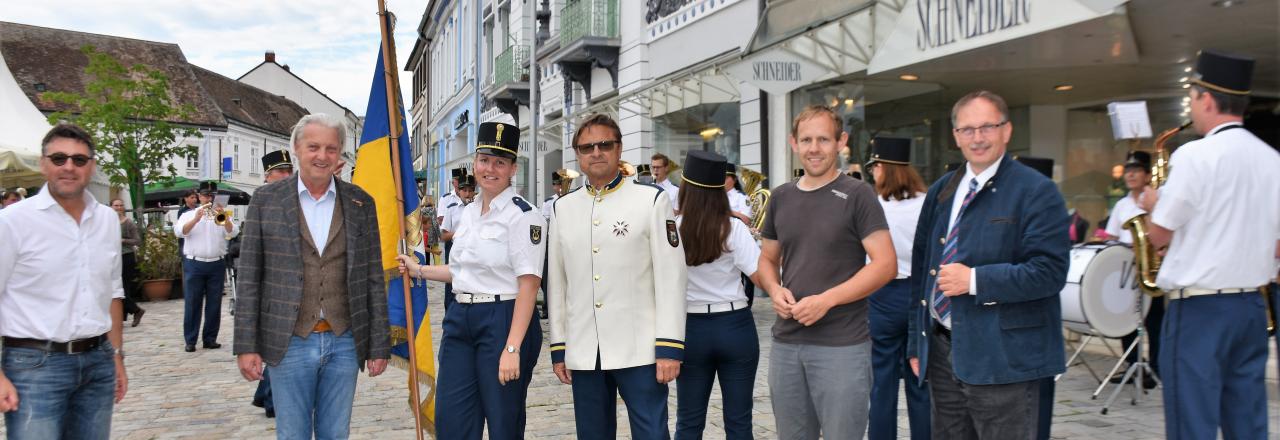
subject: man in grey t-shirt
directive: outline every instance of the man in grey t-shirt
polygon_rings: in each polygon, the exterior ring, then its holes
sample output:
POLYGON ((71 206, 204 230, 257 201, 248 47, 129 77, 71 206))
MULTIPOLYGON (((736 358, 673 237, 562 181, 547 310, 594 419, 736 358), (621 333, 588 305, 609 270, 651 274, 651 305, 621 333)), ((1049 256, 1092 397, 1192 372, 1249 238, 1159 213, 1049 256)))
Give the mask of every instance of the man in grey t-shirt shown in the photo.
POLYGON ((769 381, 779 439, 818 439, 820 434, 829 439, 863 438, 867 427, 870 389, 872 378, 867 304, 862 300, 897 276, 896 257, 882 208, 869 184, 840 173, 837 152, 849 141, 838 115, 828 108, 813 105, 799 114, 793 122, 790 144, 793 152, 801 159, 805 174, 798 182, 784 184, 773 191, 762 233, 764 239, 758 268, 763 288, 770 294, 778 319, 774 324, 769 381))

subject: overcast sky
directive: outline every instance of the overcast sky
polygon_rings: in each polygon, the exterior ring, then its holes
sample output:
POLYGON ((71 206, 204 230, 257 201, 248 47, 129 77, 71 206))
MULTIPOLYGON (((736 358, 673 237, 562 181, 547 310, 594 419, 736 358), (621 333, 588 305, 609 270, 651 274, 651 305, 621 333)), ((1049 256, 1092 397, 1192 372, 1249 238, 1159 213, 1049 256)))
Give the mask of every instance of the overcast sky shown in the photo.
MULTIPOLYGON (((260 63, 266 50, 275 50, 278 63, 290 65, 291 71, 358 115, 364 115, 380 39, 376 0, 179 0, 175 1, 109 0, 49 0, 38 2, 6 1, 0 14, 0 21, 4 21, 179 44, 189 62, 235 79, 260 63)), ((395 37, 402 92, 406 94, 411 90, 411 72, 400 71, 416 39, 416 28, 429 0, 387 0, 387 7, 397 18, 395 37)))

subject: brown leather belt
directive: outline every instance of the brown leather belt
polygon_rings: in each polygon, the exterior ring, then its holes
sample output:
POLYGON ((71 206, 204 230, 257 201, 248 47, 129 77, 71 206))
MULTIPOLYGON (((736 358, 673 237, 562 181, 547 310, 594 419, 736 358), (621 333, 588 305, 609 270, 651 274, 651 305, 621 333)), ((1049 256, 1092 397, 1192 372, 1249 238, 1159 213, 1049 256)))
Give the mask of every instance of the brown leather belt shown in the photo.
POLYGON ((326 321, 328 320, 320 319, 315 325, 312 329, 312 332, 328 332, 332 330, 331 325, 326 321))
POLYGON ((82 353, 98 348, 107 337, 105 334, 99 336, 70 341, 71 342, 58 342, 43 340, 22 338, 2 337, 3 346, 8 347, 38 349, 46 352, 55 353, 77 354, 82 353))

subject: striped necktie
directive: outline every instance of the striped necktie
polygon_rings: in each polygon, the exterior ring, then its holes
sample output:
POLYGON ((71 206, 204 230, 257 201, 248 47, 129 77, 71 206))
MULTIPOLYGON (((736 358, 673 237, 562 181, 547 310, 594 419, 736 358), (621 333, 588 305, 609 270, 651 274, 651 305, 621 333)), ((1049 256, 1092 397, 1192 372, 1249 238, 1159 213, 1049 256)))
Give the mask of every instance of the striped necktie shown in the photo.
MULTIPOLYGON (((959 224, 967 208, 976 194, 978 183, 975 177, 969 181, 969 190, 963 201, 955 219, 952 223, 942 253, 943 257, 939 266, 952 263, 957 253, 957 246, 959 239, 959 224)), ((936 316, 940 322, 949 326, 950 320, 950 299, 938 286, 936 277, 933 292, 933 305, 936 316)))

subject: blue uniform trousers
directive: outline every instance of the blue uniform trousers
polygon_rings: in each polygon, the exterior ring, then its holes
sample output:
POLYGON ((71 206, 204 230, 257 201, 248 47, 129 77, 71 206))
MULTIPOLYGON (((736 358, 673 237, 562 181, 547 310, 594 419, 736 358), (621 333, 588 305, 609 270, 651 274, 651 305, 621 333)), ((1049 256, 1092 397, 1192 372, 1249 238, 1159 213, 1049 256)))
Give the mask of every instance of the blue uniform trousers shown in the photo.
POLYGON ((221 301, 223 296, 227 263, 221 259, 210 263, 183 258, 184 280, 184 340, 187 345, 196 345, 198 336, 204 344, 215 344, 220 329, 221 301), (203 331, 201 331, 201 322, 202 314, 204 320, 203 331))
POLYGON ((616 439, 616 398, 620 394, 627 408, 632 440, 669 440, 667 402, 669 389, 667 384, 658 383, 656 379, 656 364, 602 371, 598 358, 595 370, 572 370, 572 387, 577 435, 578 439, 616 439))
POLYGON ((532 318, 520 348, 520 378, 503 386, 498 380, 499 361, 506 343, 515 307, 515 300, 493 303, 457 303, 445 313, 440 350, 440 366, 437 387, 436 423, 438 439, 481 440, 485 423, 488 423, 488 439, 524 439, 526 393, 542 346, 542 333, 538 319, 532 318))
POLYGON ((685 356, 677 382, 677 418, 675 439, 680 440, 700 440, 705 427, 707 409, 714 381, 719 378, 723 403, 724 430, 727 439, 752 439, 751 415, 753 403, 752 396, 760 355, 758 337, 750 308, 732 311, 706 314, 687 314, 686 323, 685 356))
POLYGON ((1265 327, 1265 316, 1262 295, 1254 292, 1200 296, 1170 301, 1166 310, 1161 357, 1161 375, 1164 385, 1165 424, 1167 438, 1172 440, 1207 439, 1216 438, 1220 426, 1224 439, 1259 439, 1267 437, 1266 394, 1264 371, 1268 354, 1265 327))
POLYGON ((897 439, 897 409, 899 384, 904 378, 911 438, 915 440, 926 440, 930 438, 930 401, 927 388, 920 385, 907 360, 908 321, 910 317, 910 292, 911 278, 893 280, 870 296, 870 308, 869 319, 872 342, 872 362, 874 382, 872 386, 869 419, 868 440, 886 440, 897 439))

